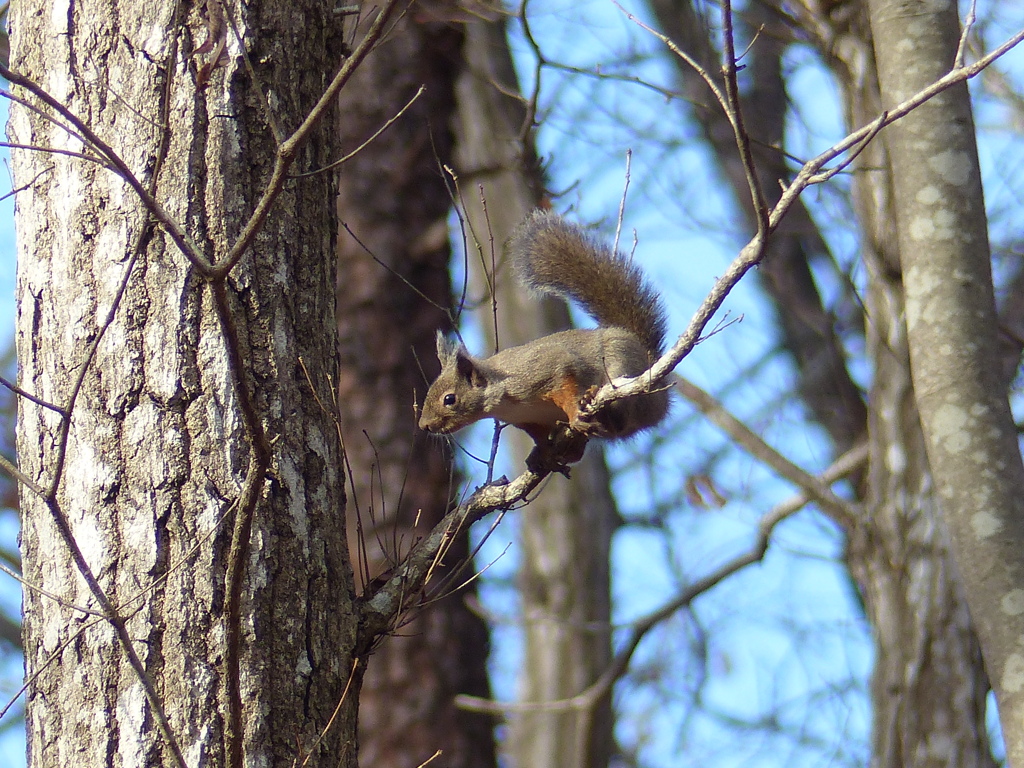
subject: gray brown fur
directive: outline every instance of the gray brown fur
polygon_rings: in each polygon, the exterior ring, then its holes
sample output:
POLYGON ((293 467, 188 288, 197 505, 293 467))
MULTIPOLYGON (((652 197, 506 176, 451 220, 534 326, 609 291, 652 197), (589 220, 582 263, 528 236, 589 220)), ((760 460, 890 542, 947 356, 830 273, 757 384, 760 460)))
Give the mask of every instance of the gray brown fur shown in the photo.
POLYGON ((628 258, 554 213, 537 210, 525 219, 511 235, 507 247, 517 276, 523 284, 537 291, 554 294, 579 302, 602 327, 622 327, 635 334, 656 359, 662 354, 666 328, 665 313, 657 292, 648 284, 639 268, 628 258))
MULTIPOLYGON (((419 425, 434 433, 450 433, 483 418, 496 418, 525 430, 541 445, 559 422, 577 425, 578 407, 598 388, 616 377, 641 375, 661 353, 665 331, 665 316, 659 300, 636 266, 585 235, 579 228, 548 212, 535 212, 518 227, 506 246, 521 281, 538 290, 565 295, 581 303, 601 325, 595 329, 571 330, 552 334, 482 359, 472 357, 462 345, 438 335, 437 350, 443 369, 426 394, 419 425)), ((616 401, 602 408, 595 423, 586 425, 588 433, 608 438, 624 438, 657 424, 668 412, 668 392, 659 390, 616 401)))

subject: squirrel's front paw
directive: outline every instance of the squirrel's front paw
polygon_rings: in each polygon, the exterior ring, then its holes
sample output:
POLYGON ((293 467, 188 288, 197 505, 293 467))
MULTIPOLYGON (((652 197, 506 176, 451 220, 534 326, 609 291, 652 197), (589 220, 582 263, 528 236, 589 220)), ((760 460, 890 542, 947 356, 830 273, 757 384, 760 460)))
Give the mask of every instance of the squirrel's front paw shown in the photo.
POLYGON ((570 425, 573 430, 586 436, 599 436, 603 430, 603 425, 597 413, 583 414, 592 404, 600 387, 594 384, 580 396, 577 406, 577 412, 570 425))

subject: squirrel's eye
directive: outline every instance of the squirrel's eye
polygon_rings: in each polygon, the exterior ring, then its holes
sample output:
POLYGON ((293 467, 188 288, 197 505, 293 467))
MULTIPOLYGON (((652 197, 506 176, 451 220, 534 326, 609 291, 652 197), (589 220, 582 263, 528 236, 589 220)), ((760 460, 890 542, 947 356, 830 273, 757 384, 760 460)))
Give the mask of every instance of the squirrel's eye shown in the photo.
POLYGON ((446 407, 453 407, 456 402, 456 397, 454 393, 446 393, 443 398, 443 405, 446 407))

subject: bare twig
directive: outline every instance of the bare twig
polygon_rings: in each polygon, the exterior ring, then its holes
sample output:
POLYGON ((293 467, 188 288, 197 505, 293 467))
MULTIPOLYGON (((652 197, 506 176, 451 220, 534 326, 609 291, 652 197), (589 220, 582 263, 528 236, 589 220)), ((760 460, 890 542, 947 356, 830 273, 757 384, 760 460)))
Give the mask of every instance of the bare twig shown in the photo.
POLYGON ((86 630, 106 620, 97 618, 82 625, 65 640, 59 644, 43 663, 36 667, 31 675, 27 676, 18 690, 0 711, 0 720, 4 717, 17 700, 47 668, 56 662, 68 647, 74 643, 86 630))
POLYGON ((432 756, 425 761, 420 764, 417 768, 425 768, 436 759, 443 754, 443 750, 437 750, 432 756))
POLYGON ((614 4, 620 9, 629 20, 658 39, 697 73, 709 88, 720 106, 726 114, 731 116, 731 108, 729 99, 711 73, 691 56, 680 48, 669 38, 647 25, 619 4, 618 0, 613 0, 614 4))
POLYGON ((677 375, 674 379, 675 388, 701 411, 705 416, 757 459, 800 488, 837 524, 848 530, 859 517, 855 505, 836 496, 827 483, 812 475, 796 465, 763 440, 741 421, 731 414, 711 395, 684 378, 677 375))
MULTIPOLYGON (((741 250, 722 276, 718 278, 694 315, 688 327, 673 346, 647 371, 634 378, 623 377, 603 386, 580 415, 584 419, 597 411, 607 403, 656 388, 664 378, 693 348, 700 339, 704 329, 734 287, 750 269, 761 261, 765 252, 767 238, 779 225, 782 219, 806 188, 831 178, 837 172, 833 169, 822 172, 826 164, 857 147, 884 127, 900 119, 938 94, 958 83, 971 79, 1024 40, 1023 29, 993 51, 972 64, 955 68, 931 85, 880 115, 876 120, 849 135, 803 165, 792 182, 785 187, 779 201, 769 213, 766 231, 757 233, 741 250)), ((638 25, 654 34, 698 71, 715 91, 706 71, 663 36, 634 19, 638 25)))
POLYGON ((66 600, 55 594, 41 588, 24 578, 13 569, 0 562, 0 571, 6 574, 17 581, 26 589, 32 591, 53 601, 62 606, 81 613, 94 616, 102 619, 106 616, 98 611, 78 605, 66 600))
POLYGON ((626 166, 624 176, 624 185, 620 200, 619 208, 616 223, 616 229, 613 244, 613 252, 617 253, 619 249, 620 237, 628 191, 631 179, 631 170, 632 150, 627 148, 626 155, 626 166))
MULTIPOLYGON (((631 659, 641 641, 651 630, 690 604, 697 598, 730 576, 761 560, 767 551, 772 533, 778 524, 801 509, 813 498, 806 492, 797 495, 776 506, 761 518, 754 544, 747 552, 724 564, 711 573, 693 583, 664 605, 633 623, 626 639, 609 666, 594 683, 575 696, 555 701, 510 703, 499 702, 468 695, 456 696, 456 705, 467 710, 494 713, 509 713, 543 711, 592 711, 595 703, 607 695, 616 681, 624 675, 631 659)), ((849 451, 834 462, 816 481, 828 486, 854 471, 867 459, 867 444, 862 444, 849 451)))
POLYGON ((244 65, 253 87, 256 91, 267 122, 278 144, 284 139, 284 132, 280 125, 275 112, 272 108, 267 97, 267 90, 253 65, 243 38, 238 29, 230 9, 221 4, 220 12, 230 28, 238 45, 244 65))
POLYGON ((9 149, 14 149, 43 152, 56 155, 61 155, 96 163, 106 168, 110 168, 109 163, 97 156, 75 151, 35 145, 20 144, 7 142, 0 142, 0 147, 5 147, 9 149))
POLYGON ((971 0, 969 9, 964 21, 962 31, 954 59, 954 67, 958 68, 963 67, 968 40, 972 29, 977 20, 976 12, 977 0, 971 0))
POLYGON ((353 657, 351 667, 344 688, 338 702, 332 714, 316 739, 309 749, 305 758, 302 762, 300 768, 305 768, 317 747, 326 736, 336 719, 341 709, 347 698, 353 682, 355 680, 360 662, 359 657, 353 657))
POLYGON ((12 392, 34 403, 57 413, 63 417, 67 416, 66 411, 61 407, 48 402, 29 393, 3 377, 0 377, 0 385, 8 389, 12 392))
POLYGON ((723 26, 723 71, 728 107, 726 114, 731 124, 747 182, 759 233, 766 236, 768 224, 768 205, 757 172, 750 146, 750 140, 745 127, 738 85, 732 21, 732 9, 730 0, 723 0, 722 10, 723 26))
POLYGON ((354 149, 337 160, 321 168, 302 173, 292 174, 289 178, 303 178, 327 172, 339 167, 350 160, 362 151, 386 131, 409 110, 412 106, 425 92, 426 88, 422 84, 416 92, 402 108, 376 130, 373 134, 354 149))
POLYGON ((357 652, 362 654, 362 649, 371 645, 375 639, 389 630, 402 608, 404 596, 419 589, 433 564, 437 552, 447 544, 451 531, 467 527, 492 511, 510 509, 525 498, 549 473, 528 470, 510 483, 488 485, 480 488, 465 502, 448 513, 410 552, 405 561, 396 567, 387 582, 373 593, 368 593, 360 603, 360 629, 357 652))
POLYGON ((10 461, 0 454, 0 469, 13 479, 20 483, 30 490, 37 496, 41 498, 46 498, 46 490, 25 474, 10 461))
MULTIPOLYGON (((516 143, 521 145, 525 144, 533 129, 536 118, 538 100, 540 95, 541 81, 541 73, 546 61, 532 33, 528 18, 527 9, 529 0, 523 0, 516 15, 520 21, 520 25, 526 40, 537 59, 536 65, 533 69, 531 96, 525 100, 525 114, 516 143)), ((521 99, 522 95, 506 93, 506 95, 521 99)))
POLYGON ((186 768, 184 757, 165 712, 163 704, 149 675, 135 649, 133 641, 127 630, 126 623, 96 578, 84 557, 72 530, 66 514, 57 501, 54 495, 46 499, 47 506, 62 538, 71 555, 76 567, 85 580, 89 588, 100 607, 106 620, 113 628, 133 670, 143 687, 155 720, 179 768, 186 768))
POLYGON ((237 506, 226 568, 225 633, 226 699, 228 715, 225 722, 225 740, 226 764, 232 768, 240 768, 243 764, 243 731, 240 674, 241 625, 241 596, 245 565, 248 559, 253 517, 271 460, 271 449, 252 395, 252 391, 240 353, 239 337, 224 281, 211 282, 214 301, 225 342, 229 372, 233 382, 246 435, 251 451, 237 506))

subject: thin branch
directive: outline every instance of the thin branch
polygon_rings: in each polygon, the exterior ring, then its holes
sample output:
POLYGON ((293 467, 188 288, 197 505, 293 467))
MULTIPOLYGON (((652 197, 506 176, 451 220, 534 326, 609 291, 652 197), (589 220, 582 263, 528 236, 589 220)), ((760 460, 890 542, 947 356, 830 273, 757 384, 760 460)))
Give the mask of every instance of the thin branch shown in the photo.
POLYGON ((631 169, 632 149, 627 149, 626 154, 626 165, 624 175, 624 185, 620 200, 618 214, 616 222, 616 230, 612 249, 614 253, 618 253, 621 234, 621 229, 624 218, 625 207, 631 178, 631 169))
POLYGON ((140 229, 121 279, 106 316, 100 325, 94 338, 88 348, 83 360, 78 366, 78 373, 73 382, 66 403, 63 407, 63 415, 60 424, 53 470, 45 495, 48 500, 56 497, 63 475, 70 433, 71 417, 89 370, 108 329, 112 325, 139 257, 148 240, 152 228, 148 223, 140 229))
POLYGON ((723 0, 722 16, 723 20, 723 70, 728 107, 726 115, 731 125, 749 190, 759 234, 764 234, 768 226, 768 205, 757 172, 750 145, 750 140, 744 124, 742 107, 739 93, 732 21, 732 9, 730 0, 723 0))
POLYGON ((309 749, 305 758, 301 764, 300 768, 305 768, 317 747, 325 737, 331 728, 348 696, 352 684, 356 676, 360 661, 359 657, 353 657, 350 672, 339 700, 331 716, 314 742, 309 749))
POLYGON ((482 486, 468 500, 451 511, 411 550, 405 561, 396 566, 386 583, 375 591, 364 596, 359 605, 360 623, 357 653, 362 653, 363 648, 370 647, 377 637, 389 631, 400 612, 404 597, 411 592, 417 592, 433 564, 435 555, 447 542, 451 531, 467 527, 491 512, 497 510, 508 510, 525 499, 532 490, 547 476, 548 472, 537 472, 528 469, 512 482, 482 486))
POLYGON ((0 711, 0 720, 4 717, 22 694, 39 678, 46 669, 57 661, 68 647, 74 643, 90 628, 106 619, 95 619, 84 624, 64 641, 59 644, 43 663, 38 666, 23 682, 21 686, 9 701, 0 711))
POLYGON ((6 574, 20 583, 26 589, 36 593, 53 601, 62 606, 74 611, 104 619, 107 617, 101 612, 75 604, 55 594, 41 588, 26 579, 4 563, 0 563, 0 571, 6 574))
POLYGON ((71 555, 77 569, 84 579, 102 611, 107 622, 113 627, 133 669, 142 686, 158 726, 175 761, 180 768, 187 768, 183 754, 166 715, 162 701, 158 695, 154 684, 134 647, 133 641, 127 630, 126 622, 119 614, 105 591, 100 584, 86 560, 72 530, 66 514, 53 495, 46 499, 46 504, 61 536, 71 555))
POLYGON ((353 150, 337 160, 319 169, 302 173, 289 175, 289 178, 296 179, 317 175, 337 168, 350 160, 362 151, 381 135, 406 113, 417 100, 425 93, 426 87, 421 85, 417 91, 403 107, 394 115, 382 125, 368 138, 353 150))
POLYGON ((646 24, 624 8, 617 0, 612 1, 629 20, 661 41, 674 54, 681 59, 697 73, 710 89, 716 100, 727 116, 731 116, 730 101, 710 72, 669 38, 646 24))
POLYGON ((90 144, 87 139, 66 124, 60 121, 53 115, 30 101, 19 96, 5 89, 0 88, 0 95, 22 106, 26 109, 36 114, 59 129, 80 142, 84 145, 90 144))
MULTIPOLYGON (((546 62, 539 45, 534 38, 528 19, 527 8, 529 0, 523 0, 516 15, 519 19, 522 31, 537 60, 536 65, 533 69, 532 87, 530 97, 524 100, 526 108, 519 134, 516 138, 516 145, 524 145, 527 141, 534 126, 541 86, 541 74, 546 62)), ((520 99, 524 98, 519 94, 506 93, 504 88, 500 88, 504 95, 520 99)))
POLYGON ((971 31, 977 20, 976 11, 977 0, 971 0, 969 9, 964 21, 961 35, 959 41, 957 51, 954 58, 954 67, 963 67, 968 40, 971 31))
POLYGON ((783 196, 772 215, 773 228, 777 224, 793 201, 786 198, 795 198, 809 185, 819 183, 826 178, 816 175, 826 163, 841 155, 873 133, 903 117, 935 96, 956 84, 974 78, 995 61, 1024 41, 1024 30, 1021 30, 993 51, 970 65, 955 68, 931 85, 885 112, 869 124, 852 133, 829 149, 805 164, 794 180, 785 190, 783 196))
POLYGON ((226 699, 228 715, 225 722, 225 740, 226 764, 231 768, 242 768, 244 735, 240 675, 241 631, 241 595, 246 564, 248 559, 253 519, 271 460, 271 449, 246 376, 246 370, 240 352, 239 336, 224 280, 210 282, 218 318, 225 341, 229 374, 233 383, 250 452, 249 463, 238 500, 226 566, 225 633, 226 699))
POLYGON ((735 442, 782 477, 797 486, 820 506, 823 512, 848 531, 860 517, 855 505, 838 497, 826 483, 796 465, 767 443, 740 420, 725 409, 723 405, 708 393, 677 374, 674 378, 675 388, 713 423, 721 429, 735 442))
MULTIPOLYGON (((653 629, 730 576, 763 559, 768 549, 772 533, 777 525, 804 507, 813 497, 806 492, 794 496, 775 507, 761 518, 753 546, 745 553, 724 564, 711 573, 693 583, 664 605, 633 623, 626 639, 609 666, 594 683, 575 696, 557 701, 505 703, 468 695, 456 696, 456 704, 463 709, 496 714, 543 711, 589 711, 599 701, 610 693, 612 687, 626 672, 632 657, 643 638, 653 629)), ((859 468, 867 458, 867 444, 861 444, 837 459, 816 481, 829 486, 859 468)))
POLYGON ((258 95, 267 123, 270 127, 276 141, 279 145, 284 137, 284 132, 279 123, 276 114, 272 108, 267 97, 267 90, 253 65, 243 38, 238 29, 231 11, 221 3, 220 12, 229 25, 239 47, 244 65, 251 82, 258 95))
POLYGON ((0 454, 0 469, 13 479, 22 484, 37 496, 45 500, 47 491, 39 485, 19 469, 9 460, 0 454))
MULTIPOLYGON (((806 188, 831 178, 835 171, 820 172, 826 164, 854 148, 886 126, 900 119, 935 96, 954 85, 972 78, 1024 40, 1022 29, 997 48, 971 65, 955 68, 931 85, 885 112, 869 124, 855 131, 803 165, 792 182, 785 187, 779 201, 769 214, 767 233, 758 232, 741 250, 722 276, 716 280, 709 293, 696 311, 687 328, 672 347, 649 370, 633 378, 623 377, 604 385, 580 413, 582 419, 592 415, 607 403, 654 389, 693 348, 700 339, 704 329, 734 287, 750 269, 760 262, 765 253, 766 239, 779 225, 782 219, 806 188)), ((707 80, 706 72, 663 36, 638 21, 636 23, 662 40, 694 67, 707 80)))
POLYGON ((443 750, 437 750, 431 757, 417 766, 417 768, 425 768, 432 762, 443 754, 443 750))
POLYGON ((0 376, 0 385, 8 389, 12 392, 42 407, 46 408, 55 412, 62 417, 66 417, 69 414, 61 407, 48 402, 29 393, 8 380, 4 377, 0 376))
POLYGON ((30 151, 35 151, 44 152, 50 154, 61 155, 96 163, 108 169, 111 169, 110 164, 100 157, 79 152, 36 145, 20 144, 8 142, 0 142, 0 147, 30 151))

